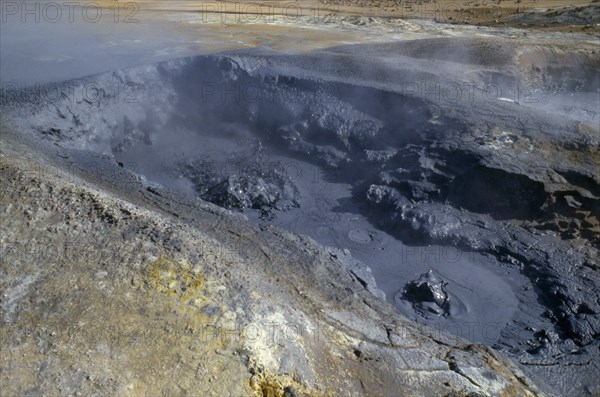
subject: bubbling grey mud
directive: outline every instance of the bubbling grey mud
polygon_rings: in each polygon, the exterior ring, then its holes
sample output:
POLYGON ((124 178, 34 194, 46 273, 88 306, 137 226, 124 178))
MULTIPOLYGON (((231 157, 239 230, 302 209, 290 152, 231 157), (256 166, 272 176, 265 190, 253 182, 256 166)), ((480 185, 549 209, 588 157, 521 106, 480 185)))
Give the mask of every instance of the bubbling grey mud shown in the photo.
POLYGON ((441 281, 431 270, 422 275, 418 279, 407 283, 401 294, 397 294, 394 298, 398 304, 402 304, 402 301, 412 302, 414 308, 425 315, 432 313, 435 315, 448 315, 450 311, 450 299, 448 294, 445 289, 446 282, 441 281))
MULTIPOLYGON (((340 47, 318 56, 283 56, 255 51, 181 59, 87 78, 101 84, 115 80, 136 86, 139 100, 125 104, 105 95, 95 103, 62 101, 34 106, 34 116, 19 106, 32 100, 5 92, 5 105, 19 122, 48 142, 70 150, 75 161, 88 151, 112 156, 115 162, 144 178, 149 190, 156 186, 182 192, 243 213, 255 222, 272 224, 311 236, 320 243, 341 249, 370 266, 373 277, 389 302, 407 317, 474 341, 486 343, 512 356, 535 379, 565 393, 582 393, 597 390, 600 308, 597 277, 598 219, 600 200, 600 182, 593 166, 597 163, 598 135, 584 122, 547 114, 543 109, 474 96, 470 102, 450 105, 407 93, 399 80, 447 83, 447 76, 423 60, 377 67, 368 60, 349 70, 348 48, 340 47), (555 374, 577 380, 569 386, 555 374), (344 73, 336 73, 336 65, 344 65, 344 73)), ((524 81, 530 71, 514 66, 506 75, 490 74, 489 65, 479 65, 481 82, 491 77, 500 81, 524 81)), ((357 279, 370 286, 370 276, 356 274, 357 279)))

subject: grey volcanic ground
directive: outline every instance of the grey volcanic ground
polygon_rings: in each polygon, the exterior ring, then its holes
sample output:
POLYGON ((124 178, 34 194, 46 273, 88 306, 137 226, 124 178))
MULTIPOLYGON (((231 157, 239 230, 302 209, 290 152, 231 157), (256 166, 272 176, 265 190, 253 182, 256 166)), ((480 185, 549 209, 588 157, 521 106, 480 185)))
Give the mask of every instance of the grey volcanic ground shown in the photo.
POLYGON ((183 58, 105 73, 42 88, 42 95, 11 88, 2 90, 3 127, 30 136, 65 163, 119 186, 125 175, 138 177, 149 195, 198 198, 242 214, 259 225, 273 225, 308 236, 350 261, 359 260, 371 269, 357 266, 352 275, 372 294, 386 300, 405 317, 475 343, 488 345, 512 358, 546 393, 562 395, 595 395, 600 393, 600 317, 598 262, 600 243, 599 64, 598 49, 582 41, 575 47, 558 34, 529 38, 512 31, 490 30, 476 37, 426 37, 412 40, 335 46, 296 54, 283 54, 263 48, 183 58), (80 96, 87 86, 94 86, 94 96, 80 96))

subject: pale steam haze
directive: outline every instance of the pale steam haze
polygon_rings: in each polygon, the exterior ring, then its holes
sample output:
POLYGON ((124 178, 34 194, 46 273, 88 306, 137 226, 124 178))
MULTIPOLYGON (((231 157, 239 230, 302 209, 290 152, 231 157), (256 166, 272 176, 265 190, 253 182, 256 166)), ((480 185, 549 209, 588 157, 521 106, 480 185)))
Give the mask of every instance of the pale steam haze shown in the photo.
POLYGON ((193 14, 175 11, 165 12, 151 12, 145 11, 143 2, 120 2, 120 9, 100 7, 106 3, 112 6, 113 2, 74 2, 32 1, 1 1, 0 49, 1 53, 0 61, 2 82, 43 83, 60 81, 106 71, 124 68, 204 52, 213 45, 210 41, 211 32, 196 24, 200 28, 188 29, 190 20, 194 18, 193 14))

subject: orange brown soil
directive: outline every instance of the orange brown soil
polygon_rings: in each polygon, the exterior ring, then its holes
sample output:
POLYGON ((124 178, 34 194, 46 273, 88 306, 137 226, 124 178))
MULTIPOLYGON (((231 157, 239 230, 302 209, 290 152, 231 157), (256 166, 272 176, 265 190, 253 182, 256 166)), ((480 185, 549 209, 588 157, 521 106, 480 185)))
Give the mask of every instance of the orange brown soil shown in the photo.
MULTIPOLYGON (((140 10, 170 12, 196 12, 203 15, 214 14, 243 15, 246 22, 269 18, 292 21, 299 15, 324 17, 328 15, 332 17, 353 16, 434 20, 439 22, 493 26, 502 26, 553 31, 598 33, 600 29, 600 2, 596 0, 301 0, 292 2, 280 0, 236 1, 187 1, 141 0, 133 3, 140 10)), ((107 8, 114 8, 115 1, 102 0, 98 3, 107 8)))

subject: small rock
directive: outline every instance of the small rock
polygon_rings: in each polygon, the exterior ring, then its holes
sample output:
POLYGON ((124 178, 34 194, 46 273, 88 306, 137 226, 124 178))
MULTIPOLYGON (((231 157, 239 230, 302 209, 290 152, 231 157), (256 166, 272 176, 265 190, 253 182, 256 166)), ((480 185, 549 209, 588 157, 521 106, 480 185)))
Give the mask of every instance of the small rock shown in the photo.
POLYGON ((296 389, 293 387, 289 386, 284 389, 283 397, 301 397, 301 396, 297 389, 296 389))

